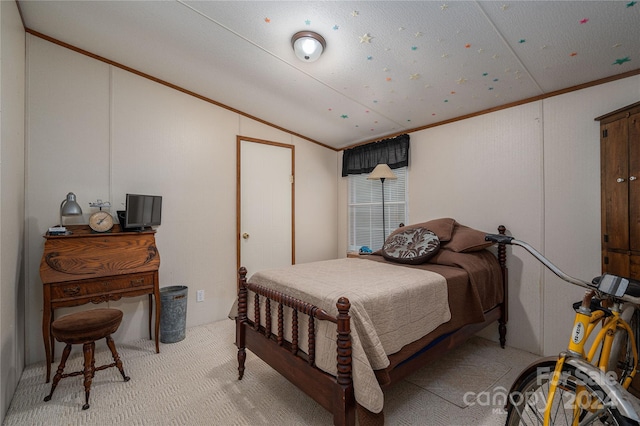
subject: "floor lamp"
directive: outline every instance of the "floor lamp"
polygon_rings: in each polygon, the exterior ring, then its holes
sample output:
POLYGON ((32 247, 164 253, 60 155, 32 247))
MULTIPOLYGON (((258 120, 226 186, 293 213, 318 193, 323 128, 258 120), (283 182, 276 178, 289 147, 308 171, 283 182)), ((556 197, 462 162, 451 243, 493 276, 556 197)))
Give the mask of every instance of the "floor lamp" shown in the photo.
POLYGON ((380 179, 382 187, 382 209, 383 231, 383 246, 386 239, 386 230, 385 213, 384 190, 384 183, 385 179, 397 179, 397 176, 395 175, 387 164, 378 164, 367 178, 368 179, 373 180, 380 179))

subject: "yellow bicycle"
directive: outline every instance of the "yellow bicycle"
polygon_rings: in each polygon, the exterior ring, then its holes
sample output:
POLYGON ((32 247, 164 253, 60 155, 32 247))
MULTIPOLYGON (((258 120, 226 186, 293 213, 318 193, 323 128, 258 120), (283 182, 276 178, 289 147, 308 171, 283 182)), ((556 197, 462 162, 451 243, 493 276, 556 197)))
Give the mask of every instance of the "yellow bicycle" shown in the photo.
POLYGON ((609 274, 597 277, 590 283, 567 275, 527 243, 505 235, 487 234, 487 241, 520 246, 529 252, 555 274, 565 281, 587 289, 583 301, 574 305, 576 314, 567 350, 556 356, 540 359, 523 370, 510 389, 506 406, 507 414, 506 425, 640 425, 640 401, 627 390, 635 376, 638 363, 637 334, 629 323, 637 323, 635 312, 640 304, 640 282, 609 274), (594 340, 587 345, 590 336, 594 340), (600 330, 593 337, 594 330, 600 330))

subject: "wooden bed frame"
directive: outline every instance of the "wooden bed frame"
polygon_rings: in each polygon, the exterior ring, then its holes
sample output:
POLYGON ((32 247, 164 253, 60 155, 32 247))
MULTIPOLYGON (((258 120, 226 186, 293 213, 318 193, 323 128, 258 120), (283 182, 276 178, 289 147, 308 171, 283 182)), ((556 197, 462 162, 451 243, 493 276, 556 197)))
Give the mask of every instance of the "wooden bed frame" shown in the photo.
MULTIPOLYGON (((239 381, 243 378, 247 348, 334 415, 333 420, 335 425, 355 425, 356 409, 352 377, 352 356, 350 332, 349 300, 343 296, 337 302, 338 316, 333 316, 315 306, 277 291, 247 282, 247 270, 242 266, 239 271, 238 314, 236 318, 236 344, 238 348, 238 361, 239 381), (337 376, 330 375, 315 366, 315 323, 313 319, 334 322, 337 326, 337 376), (266 313, 264 325, 248 319, 248 291, 254 292, 254 318, 261 318, 260 297, 265 298, 264 309, 266 313), (308 346, 305 351, 298 346, 299 339, 298 318, 299 313, 309 317, 307 334, 308 346), (291 328, 291 342, 284 339, 285 328, 283 310, 284 305, 292 309, 291 328), (272 332, 271 315, 272 305, 276 305, 278 322, 276 333, 272 332)), ((394 362, 394 355, 388 356, 395 368, 384 370, 388 378, 382 386, 384 390, 461 344, 494 321, 498 321, 501 348, 505 346, 508 315, 507 303, 508 297, 508 271, 506 265, 506 246, 499 243, 497 256, 502 272, 504 296, 502 303, 485 313, 485 322, 467 325, 431 343, 427 348, 400 362, 394 362)), ((358 407, 358 413, 376 415, 358 407)), ((497 230, 504 235, 506 228, 501 225, 497 230)))

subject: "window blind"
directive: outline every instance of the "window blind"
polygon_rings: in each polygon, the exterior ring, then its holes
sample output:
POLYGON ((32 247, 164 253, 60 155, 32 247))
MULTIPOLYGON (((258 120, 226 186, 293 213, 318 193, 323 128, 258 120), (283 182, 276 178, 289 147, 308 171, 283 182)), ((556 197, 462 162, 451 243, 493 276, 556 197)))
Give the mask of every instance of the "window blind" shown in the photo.
POLYGON ((384 183, 385 217, 384 235, 383 237, 382 208, 382 184, 380 180, 367 180, 369 174, 349 175, 349 251, 357 251, 363 246, 367 246, 375 251, 381 248, 385 238, 402 223, 406 223, 407 211, 407 166, 393 170, 398 178, 394 180, 386 179, 384 183))

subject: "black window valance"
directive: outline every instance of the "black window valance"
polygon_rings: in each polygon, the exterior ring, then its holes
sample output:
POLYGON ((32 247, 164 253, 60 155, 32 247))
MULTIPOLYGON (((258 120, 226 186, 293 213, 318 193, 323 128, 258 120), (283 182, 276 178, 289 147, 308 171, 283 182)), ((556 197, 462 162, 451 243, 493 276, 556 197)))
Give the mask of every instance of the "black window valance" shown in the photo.
POLYGON ((404 134, 399 136, 355 147, 344 151, 343 156, 342 176, 344 177, 350 174, 358 174, 369 173, 375 168, 377 164, 386 163, 392 169, 408 166, 409 160, 409 134, 404 134))

